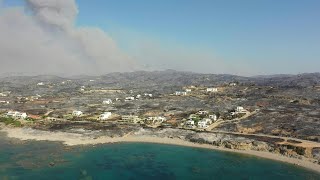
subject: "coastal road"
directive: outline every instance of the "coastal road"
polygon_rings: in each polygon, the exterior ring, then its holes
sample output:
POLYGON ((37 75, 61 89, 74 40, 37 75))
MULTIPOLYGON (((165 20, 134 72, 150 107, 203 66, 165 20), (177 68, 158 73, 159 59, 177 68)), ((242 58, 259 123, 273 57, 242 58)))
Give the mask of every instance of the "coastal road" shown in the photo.
POLYGON ((221 131, 209 131, 214 133, 229 134, 234 135, 251 136, 262 137, 275 138, 279 138, 285 140, 282 142, 277 143, 280 144, 291 144, 296 146, 299 145, 299 146, 308 148, 315 147, 319 147, 320 149, 320 142, 316 142, 312 141, 304 140, 296 138, 288 137, 277 136, 264 134, 255 134, 241 133, 237 132, 221 131), (297 143, 289 142, 291 141, 298 141, 297 143))

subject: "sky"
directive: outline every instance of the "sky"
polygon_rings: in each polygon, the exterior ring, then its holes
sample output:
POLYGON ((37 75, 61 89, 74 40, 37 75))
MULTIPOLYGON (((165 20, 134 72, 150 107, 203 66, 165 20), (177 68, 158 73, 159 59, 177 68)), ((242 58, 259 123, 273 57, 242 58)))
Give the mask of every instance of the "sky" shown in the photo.
POLYGON ((219 74, 223 73, 249 76, 254 75, 277 74, 293 74, 311 72, 320 72, 320 0, 217 0, 103 0, 2 0, 0 11, 0 55, 3 66, 0 67, 0 71, 6 72, 23 71, 33 73, 46 73, 101 74, 116 71, 156 70, 173 69, 177 70, 219 74), (17 63, 24 64, 18 68, 12 68, 17 63), (22 34, 21 29, 26 30, 22 34))

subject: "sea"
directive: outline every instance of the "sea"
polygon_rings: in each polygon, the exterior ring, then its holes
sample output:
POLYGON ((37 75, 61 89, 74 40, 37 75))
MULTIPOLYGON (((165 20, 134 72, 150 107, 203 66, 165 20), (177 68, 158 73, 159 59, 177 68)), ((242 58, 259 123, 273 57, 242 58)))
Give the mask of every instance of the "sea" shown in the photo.
POLYGON ((300 179, 320 180, 320 174, 316 172, 293 165, 285 163, 259 158, 253 156, 213 150, 160 144, 140 143, 119 143, 90 146, 78 146, 68 147, 58 142, 36 141, 23 141, 6 138, 5 134, 0 134, 0 180, 52 180, 141 180, 172 180, 179 179, 184 180, 193 179, 197 180, 232 179, 247 180, 258 179, 275 180, 279 179, 283 180, 287 179, 291 180, 300 179))

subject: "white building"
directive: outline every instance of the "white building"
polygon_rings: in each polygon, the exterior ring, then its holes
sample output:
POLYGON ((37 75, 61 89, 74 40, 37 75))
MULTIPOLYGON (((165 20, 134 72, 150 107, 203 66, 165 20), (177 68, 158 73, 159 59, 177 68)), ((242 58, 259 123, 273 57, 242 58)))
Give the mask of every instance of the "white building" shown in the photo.
POLYGON ((106 104, 112 104, 114 102, 110 99, 106 99, 108 100, 105 100, 101 103, 106 104))
POLYGON ((6 114, 9 118, 10 117, 17 119, 26 119, 28 117, 26 113, 22 113, 17 111, 10 111, 6 114))
POLYGON ((37 83, 38 86, 43 86, 45 84, 42 82, 37 83))
POLYGON ((188 120, 187 122, 186 120, 186 125, 190 126, 194 126, 195 124, 196 123, 192 120, 188 120))
POLYGON ((213 121, 217 121, 217 115, 213 114, 208 116, 210 117, 209 118, 213 120, 213 121))
POLYGON ((218 88, 207 88, 206 91, 209 92, 218 92, 218 88))
POLYGON ((9 104, 9 101, 0 101, 0 103, 5 104, 9 104))
POLYGON ((105 120, 109 119, 112 115, 112 113, 110 112, 105 112, 99 116, 99 120, 105 120))
POLYGON ((187 95, 187 92, 180 91, 176 91, 175 94, 177 96, 183 96, 187 95))
POLYGON ((126 96, 125 101, 132 101, 136 99, 133 97, 127 97, 126 96))
POLYGON ((79 117, 79 116, 83 115, 83 112, 81 111, 76 111, 76 110, 72 112, 72 115, 75 116, 79 117))
POLYGON ((151 97, 149 98, 153 97, 153 94, 145 93, 144 96, 147 97, 151 97))
POLYGON ((192 89, 187 89, 184 91, 188 92, 192 92, 192 89))
POLYGON ((199 121, 198 123, 198 127, 201 128, 208 128, 208 126, 205 121, 199 121))
POLYGON ((236 112, 238 113, 242 113, 247 111, 243 108, 244 107, 239 106, 236 108, 236 112))
POLYGON ((197 114, 201 115, 205 115, 208 114, 208 111, 202 111, 202 110, 197 113, 197 114))
POLYGON ((235 83, 230 83, 229 86, 237 86, 237 84, 235 83))
POLYGON ((198 127, 201 128, 208 128, 209 126, 208 125, 212 124, 212 120, 210 119, 204 119, 198 122, 198 127))
POLYGON ((146 120, 150 122, 151 121, 153 122, 151 123, 159 122, 157 123, 161 123, 167 120, 166 118, 161 116, 156 116, 158 117, 148 117, 146 120))
POLYGON ((141 121, 141 118, 137 117, 139 116, 129 115, 124 115, 120 118, 122 118, 122 121, 131 122, 131 123, 135 123, 135 124, 141 121))
POLYGON ((141 95, 139 93, 137 96, 136 94, 136 99, 140 99, 141 97, 141 95))

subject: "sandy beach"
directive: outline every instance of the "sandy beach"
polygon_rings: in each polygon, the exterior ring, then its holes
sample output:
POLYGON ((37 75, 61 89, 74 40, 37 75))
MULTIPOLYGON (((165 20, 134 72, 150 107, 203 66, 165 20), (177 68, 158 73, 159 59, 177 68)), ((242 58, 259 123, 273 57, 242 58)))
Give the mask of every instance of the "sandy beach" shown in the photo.
POLYGON ((320 173, 320 165, 313 163, 308 159, 301 159, 291 158, 277 154, 272 153, 268 152, 247 150, 236 150, 230 149, 214 146, 207 144, 201 144, 189 142, 182 139, 174 138, 162 138, 154 136, 131 135, 129 134, 125 136, 121 137, 106 137, 104 136, 97 138, 90 137, 75 133, 59 132, 53 132, 37 130, 29 128, 4 128, 0 130, 0 131, 6 133, 9 138, 14 138, 25 141, 27 140, 46 141, 58 141, 68 146, 85 145, 92 145, 110 143, 133 142, 154 143, 175 145, 191 147, 199 148, 203 148, 222 151, 244 154, 274 160, 288 163, 292 164, 312 170, 316 171, 320 173))

